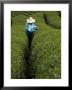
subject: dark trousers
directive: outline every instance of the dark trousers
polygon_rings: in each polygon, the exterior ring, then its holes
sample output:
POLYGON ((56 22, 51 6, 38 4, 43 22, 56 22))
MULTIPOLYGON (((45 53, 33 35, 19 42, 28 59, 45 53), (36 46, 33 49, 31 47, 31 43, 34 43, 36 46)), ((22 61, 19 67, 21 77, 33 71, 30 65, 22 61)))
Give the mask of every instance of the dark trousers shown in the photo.
POLYGON ((32 41, 34 36, 34 32, 27 32, 28 42, 28 46, 30 49, 32 41))

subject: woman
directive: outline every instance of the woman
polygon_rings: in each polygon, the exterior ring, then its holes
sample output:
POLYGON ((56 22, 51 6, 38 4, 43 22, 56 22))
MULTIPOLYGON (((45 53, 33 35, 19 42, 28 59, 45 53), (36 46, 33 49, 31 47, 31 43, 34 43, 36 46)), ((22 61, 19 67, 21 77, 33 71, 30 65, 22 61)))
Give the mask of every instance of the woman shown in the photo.
POLYGON ((34 19, 31 17, 29 17, 26 22, 26 33, 28 37, 28 47, 30 48, 32 40, 34 36, 34 32, 38 30, 37 26, 35 24, 35 19, 34 19))

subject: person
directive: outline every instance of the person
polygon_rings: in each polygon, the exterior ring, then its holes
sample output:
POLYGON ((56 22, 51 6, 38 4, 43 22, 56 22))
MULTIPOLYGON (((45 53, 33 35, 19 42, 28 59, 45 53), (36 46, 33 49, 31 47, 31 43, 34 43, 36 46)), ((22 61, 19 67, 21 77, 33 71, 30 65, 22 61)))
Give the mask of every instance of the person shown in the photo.
POLYGON ((34 36, 34 32, 37 31, 38 31, 38 29, 35 23, 35 19, 34 19, 31 17, 29 17, 26 21, 26 32, 28 39, 28 47, 30 48, 32 40, 34 36))

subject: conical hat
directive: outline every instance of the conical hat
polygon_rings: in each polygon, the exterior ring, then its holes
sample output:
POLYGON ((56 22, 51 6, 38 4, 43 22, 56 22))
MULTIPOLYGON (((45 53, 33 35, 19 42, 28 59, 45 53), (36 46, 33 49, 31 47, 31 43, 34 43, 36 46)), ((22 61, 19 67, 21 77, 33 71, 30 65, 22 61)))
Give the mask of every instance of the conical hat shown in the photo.
POLYGON ((28 20, 27 18, 27 23, 34 23, 35 21, 36 20, 31 17, 30 16, 28 20))

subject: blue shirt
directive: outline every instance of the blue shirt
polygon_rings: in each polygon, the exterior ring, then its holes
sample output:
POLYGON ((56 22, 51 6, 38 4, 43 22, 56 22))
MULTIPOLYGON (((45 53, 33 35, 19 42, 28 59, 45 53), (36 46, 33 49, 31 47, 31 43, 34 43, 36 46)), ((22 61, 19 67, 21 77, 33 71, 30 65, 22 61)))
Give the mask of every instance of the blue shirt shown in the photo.
POLYGON ((37 31, 37 29, 36 31, 37 27, 34 23, 32 24, 26 23, 26 31, 32 32, 37 31))

